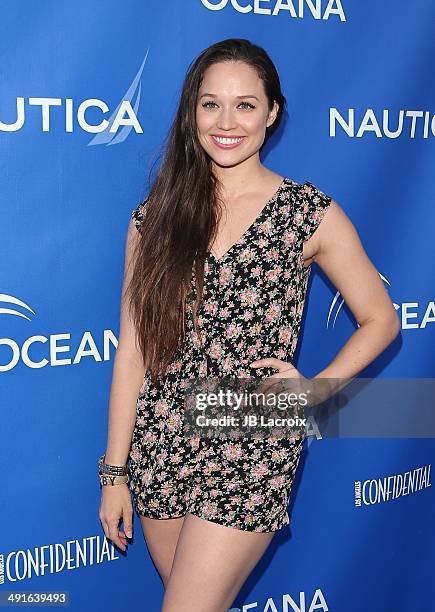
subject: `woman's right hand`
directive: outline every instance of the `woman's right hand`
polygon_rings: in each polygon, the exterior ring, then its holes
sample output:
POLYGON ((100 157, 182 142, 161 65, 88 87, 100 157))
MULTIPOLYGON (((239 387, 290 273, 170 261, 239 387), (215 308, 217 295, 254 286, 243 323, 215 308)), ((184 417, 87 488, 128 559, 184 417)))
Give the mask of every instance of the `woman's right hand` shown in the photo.
POLYGON ((103 485, 99 510, 99 517, 101 522, 107 539, 109 539, 120 548, 125 551, 127 547, 127 542, 126 537, 132 538, 133 532, 133 514, 131 496, 130 491, 127 484, 118 484, 114 485, 103 485), (120 518, 122 519, 124 530, 119 529, 120 518))

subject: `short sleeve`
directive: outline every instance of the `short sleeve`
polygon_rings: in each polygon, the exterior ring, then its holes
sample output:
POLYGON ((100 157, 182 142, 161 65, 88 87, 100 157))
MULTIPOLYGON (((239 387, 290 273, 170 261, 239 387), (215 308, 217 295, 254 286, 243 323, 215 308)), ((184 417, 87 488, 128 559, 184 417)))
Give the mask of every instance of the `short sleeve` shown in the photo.
POLYGON ((144 212, 146 204, 148 200, 148 196, 142 203, 133 210, 131 214, 131 218, 133 221, 138 231, 141 232, 141 229, 144 217, 144 212))
POLYGON ((297 222, 299 226, 303 242, 306 242, 313 234, 321 222, 332 201, 332 197, 328 196, 307 180, 301 187, 300 198, 297 222))

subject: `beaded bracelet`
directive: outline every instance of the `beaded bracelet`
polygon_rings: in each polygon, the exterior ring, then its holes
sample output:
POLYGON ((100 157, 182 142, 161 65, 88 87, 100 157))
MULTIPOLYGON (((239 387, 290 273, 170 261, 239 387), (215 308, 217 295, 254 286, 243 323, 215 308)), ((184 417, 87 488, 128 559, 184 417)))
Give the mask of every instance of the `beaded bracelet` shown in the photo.
POLYGON ((128 472, 127 465, 121 466, 117 466, 108 464, 104 462, 105 458, 105 453, 100 458, 98 462, 99 475, 105 474, 113 476, 125 476, 128 472))

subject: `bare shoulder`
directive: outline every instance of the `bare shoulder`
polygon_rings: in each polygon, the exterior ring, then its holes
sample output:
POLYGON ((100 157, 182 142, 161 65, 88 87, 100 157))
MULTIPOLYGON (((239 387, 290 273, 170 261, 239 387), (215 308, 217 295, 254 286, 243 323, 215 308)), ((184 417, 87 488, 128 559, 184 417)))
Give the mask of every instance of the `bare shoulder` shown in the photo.
POLYGON ((324 210, 324 214, 316 230, 304 245, 304 258, 305 248, 312 249, 312 261, 316 262, 339 292, 350 309, 359 325, 369 320, 380 319, 392 324, 391 330, 397 335, 400 324, 392 302, 377 270, 366 251, 356 228, 348 216, 336 201, 331 200, 330 205, 324 210))
POLYGON ((354 240, 358 238, 357 230, 348 216, 338 202, 331 198, 327 208, 322 215, 322 219, 316 230, 303 245, 304 266, 307 267, 314 261, 319 264, 319 258, 327 249, 329 245, 335 241, 354 240))

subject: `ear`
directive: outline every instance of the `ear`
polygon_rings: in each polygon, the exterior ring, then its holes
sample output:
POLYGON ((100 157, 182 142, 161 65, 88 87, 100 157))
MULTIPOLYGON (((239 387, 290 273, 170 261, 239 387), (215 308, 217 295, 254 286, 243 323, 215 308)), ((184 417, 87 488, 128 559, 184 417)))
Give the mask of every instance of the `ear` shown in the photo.
POLYGON ((274 122, 276 118, 279 108, 279 106, 275 99, 273 109, 269 112, 268 119, 266 125, 266 127, 270 127, 274 122))

